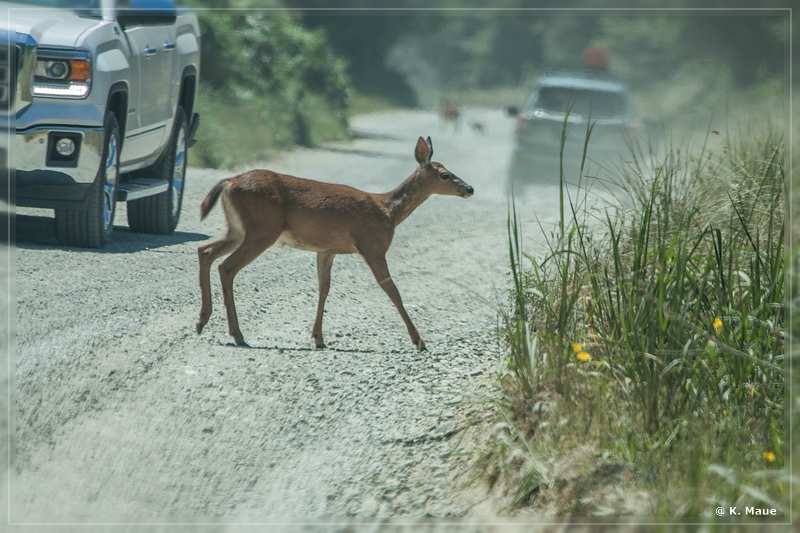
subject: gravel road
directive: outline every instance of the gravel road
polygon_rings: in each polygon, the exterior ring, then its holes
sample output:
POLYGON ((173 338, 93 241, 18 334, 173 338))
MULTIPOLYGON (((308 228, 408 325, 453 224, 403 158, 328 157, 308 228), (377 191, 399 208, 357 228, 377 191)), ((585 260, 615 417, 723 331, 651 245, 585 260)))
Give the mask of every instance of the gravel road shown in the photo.
MULTIPOLYGON (((10 511, 12 522, 150 523, 177 520, 270 521, 276 517, 493 517, 502 506, 480 485, 469 486, 471 455, 490 429, 501 352, 496 337, 498 305, 507 281, 505 172, 510 153, 513 122, 499 111, 474 109, 465 114, 485 125, 485 133, 446 130, 431 111, 393 111, 354 118, 355 141, 290 151, 255 167, 382 192, 394 187, 414 170, 413 148, 419 134, 433 137, 434 158, 476 188, 474 198, 432 197, 398 227, 387 259, 394 279, 429 351, 417 353, 397 312, 359 256, 337 256, 323 325, 328 349, 315 351, 310 334, 317 302, 315 254, 275 246, 236 276, 235 286, 240 324, 251 349, 230 346, 216 268, 212 268, 213 315, 202 335, 193 333, 200 303, 196 248, 225 231, 221 208, 200 223, 199 204, 212 185, 236 173, 190 168, 183 214, 177 231, 169 237, 134 234, 120 224, 109 247, 98 252, 57 246, 50 211, 21 210, 17 219, 16 286, 15 432, 10 511)), ((535 248, 540 231, 534 216, 546 224, 557 216, 556 191, 543 187, 520 205, 528 251, 535 248)), ((122 225, 126 214, 122 203, 116 219, 122 225)))

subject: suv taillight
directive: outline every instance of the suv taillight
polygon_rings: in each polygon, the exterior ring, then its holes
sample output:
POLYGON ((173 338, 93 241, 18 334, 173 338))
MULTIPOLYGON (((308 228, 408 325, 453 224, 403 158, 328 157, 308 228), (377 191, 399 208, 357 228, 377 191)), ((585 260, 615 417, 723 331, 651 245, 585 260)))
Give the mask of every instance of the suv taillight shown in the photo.
POLYGON ((523 135, 529 133, 530 129, 530 116, 520 115, 518 118, 516 126, 516 135, 523 135))

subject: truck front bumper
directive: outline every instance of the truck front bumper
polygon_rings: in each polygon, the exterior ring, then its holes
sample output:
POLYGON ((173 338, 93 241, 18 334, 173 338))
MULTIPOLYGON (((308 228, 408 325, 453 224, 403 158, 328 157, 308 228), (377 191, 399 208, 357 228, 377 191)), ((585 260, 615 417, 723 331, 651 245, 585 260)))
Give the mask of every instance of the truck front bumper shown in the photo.
POLYGON ((104 130, 100 127, 84 127, 42 126, 16 132, 12 156, 12 163, 16 171, 15 189, 17 206, 62 209, 82 209, 86 200, 86 192, 95 179, 101 164, 104 139, 104 130), (72 140, 75 146, 74 152, 67 156, 59 154, 56 148, 56 142, 65 138, 72 140))

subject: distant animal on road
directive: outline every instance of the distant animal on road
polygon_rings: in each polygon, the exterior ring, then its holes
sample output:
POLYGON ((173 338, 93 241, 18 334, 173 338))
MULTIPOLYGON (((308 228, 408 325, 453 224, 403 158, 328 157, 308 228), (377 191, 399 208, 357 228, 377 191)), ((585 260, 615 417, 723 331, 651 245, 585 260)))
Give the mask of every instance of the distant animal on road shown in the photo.
POLYGON ((476 133, 485 134, 485 127, 483 123, 475 121, 470 124, 471 129, 476 133))
POLYGON ((400 294, 390 274, 385 257, 393 238, 395 228, 432 194, 450 195, 468 198, 474 194, 474 189, 440 163, 431 161, 433 150, 431 139, 419 137, 413 152, 418 166, 408 178, 391 191, 381 194, 369 193, 344 185, 327 183, 280 174, 267 170, 252 170, 220 182, 213 187, 201 204, 201 220, 205 218, 218 202, 222 204, 228 228, 224 236, 198 248, 201 308, 196 330, 199 335, 212 314, 210 268, 214 261, 223 255, 230 254, 218 267, 229 330, 237 346, 247 346, 240 329, 234 304, 233 281, 237 273, 255 259, 265 250, 276 243, 316 253, 319 296, 317 316, 311 333, 317 348, 325 347, 322 330, 323 310, 329 290, 332 264, 336 254, 360 253, 372 271, 378 284, 387 294, 399 312, 415 345, 420 351, 426 349, 426 345, 404 308, 400 294))
POLYGON ((446 128, 451 123, 455 132, 459 131, 460 125, 461 113, 459 107, 454 104, 443 101, 440 102, 439 113, 442 124, 446 128))

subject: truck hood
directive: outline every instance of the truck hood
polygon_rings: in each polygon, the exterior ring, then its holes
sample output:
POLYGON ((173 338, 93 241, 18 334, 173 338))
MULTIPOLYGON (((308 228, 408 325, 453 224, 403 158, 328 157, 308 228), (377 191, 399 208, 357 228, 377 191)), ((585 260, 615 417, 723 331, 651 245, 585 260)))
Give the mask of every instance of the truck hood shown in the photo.
POLYGON ((74 48, 79 39, 85 32, 101 23, 100 17, 92 18, 79 16, 76 11, 68 9, 31 9, 30 6, 6 2, 0 2, 0 28, 5 28, 18 33, 30 35, 39 45, 44 45, 48 47, 57 47, 74 48))

